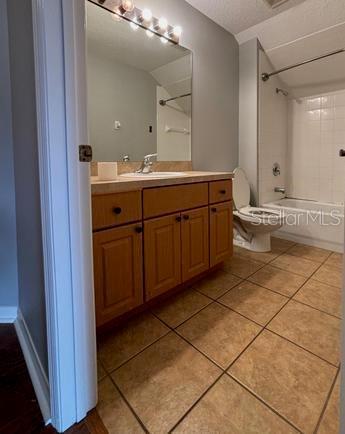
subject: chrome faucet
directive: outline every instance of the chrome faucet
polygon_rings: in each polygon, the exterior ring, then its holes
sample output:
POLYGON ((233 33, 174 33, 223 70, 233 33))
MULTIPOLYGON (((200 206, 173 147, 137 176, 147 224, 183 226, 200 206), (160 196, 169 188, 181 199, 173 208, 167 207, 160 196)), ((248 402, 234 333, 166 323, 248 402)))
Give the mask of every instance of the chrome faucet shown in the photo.
POLYGON ((279 193, 285 194, 285 187, 275 187, 274 190, 274 192, 279 193))
POLYGON ((157 157, 159 155, 156 153, 152 153, 154 154, 149 154, 145 156, 141 164, 141 167, 135 172, 138 173, 151 173, 152 171, 152 167, 153 161, 152 163, 151 158, 157 157))

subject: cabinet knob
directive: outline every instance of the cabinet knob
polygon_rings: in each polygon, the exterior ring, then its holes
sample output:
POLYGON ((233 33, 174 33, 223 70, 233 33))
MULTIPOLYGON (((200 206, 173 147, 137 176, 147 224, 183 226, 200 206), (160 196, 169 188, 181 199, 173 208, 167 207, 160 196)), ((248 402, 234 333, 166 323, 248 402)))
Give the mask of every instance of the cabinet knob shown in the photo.
POLYGON ((115 207, 113 210, 113 212, 117 215, 121 214, 122 210, 120 207, 115 207))
POLYGON ((143 228, 140 226, 139 226, 135 228, 136 233, 140 234, 141 233, 143 232, 143 228))
POLYGON ((176 221, 179 222, 181 222, 182 219, 179 215, 177 218, 176 216, 176 221))
POLYGON ((214 214, 215 213, 217 212, 217 208, 213 207, 212 206, 211 210, 214 214))
POLYGON ((185 215, 183 216, 184 220, 189 220, 190 216, 189 218, 189 215, 185 215))
POLYGON ((220 194, 225 195, 226 194, 226 190, 222 189, 224 190, 220 190, 220 194))

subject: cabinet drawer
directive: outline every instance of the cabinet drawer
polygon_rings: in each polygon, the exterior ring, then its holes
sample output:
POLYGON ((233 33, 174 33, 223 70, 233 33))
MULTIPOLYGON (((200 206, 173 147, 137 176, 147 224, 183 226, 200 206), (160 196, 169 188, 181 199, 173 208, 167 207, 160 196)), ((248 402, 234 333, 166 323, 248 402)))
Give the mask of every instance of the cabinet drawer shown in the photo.
POLYGON ((208 183, 199 183, 195 184, 183 185, 155 188, 144 190, 143 197, 144 207, 144 217, 145 219, 171 213, 204 206, 208 204, 208 183))
POLYGON ((232 180, 220 180, 222 181, 218 181, 210 182, 209 195, 209 199, 210 203, 215 203, 228 201, 232 199, 232 180))
POLYGON ((142 216, 141 197, 141 192, 137 191, 132 192, 127 192, 114 194, 96 195, 92 196, 92 207, 93 229, 95 230, 124 224, 141 220, 142 216))

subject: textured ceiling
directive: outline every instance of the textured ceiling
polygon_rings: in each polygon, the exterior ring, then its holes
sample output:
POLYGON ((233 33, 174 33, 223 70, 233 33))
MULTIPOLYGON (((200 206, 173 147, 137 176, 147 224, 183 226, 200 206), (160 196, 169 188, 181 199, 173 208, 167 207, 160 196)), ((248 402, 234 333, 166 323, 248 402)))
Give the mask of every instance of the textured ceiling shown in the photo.
POLYGON ((236 34, 246 29, 270 18, 286 10, 303 2, 305 0, 290 0, 284 3, 280 6, 273 9, 263 0, 187 0, 187 2, 217 23, 233 34, 236 34))

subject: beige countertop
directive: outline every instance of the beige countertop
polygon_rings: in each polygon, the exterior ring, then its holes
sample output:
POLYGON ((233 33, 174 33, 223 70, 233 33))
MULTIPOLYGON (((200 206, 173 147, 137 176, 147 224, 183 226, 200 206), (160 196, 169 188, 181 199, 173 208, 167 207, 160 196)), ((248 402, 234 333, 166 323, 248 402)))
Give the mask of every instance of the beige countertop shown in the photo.
POLYGON ((146 188, 166 186, 187 184, 199 182, 204 182, 231 179, 235 176, 230 172, 213 172, 189 171, 184 173, 184 176, 164 178, 153 178, 148 175, 146 179, 140 178, 129 178, 122 176, 117 176, 113 181, 99 181, 98 176, 91 176, 91 190, 92 194, 114 193, 127 191, 140 190, 146 188))

